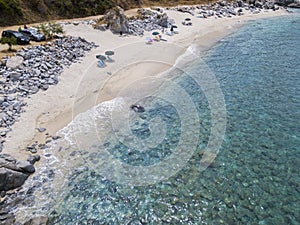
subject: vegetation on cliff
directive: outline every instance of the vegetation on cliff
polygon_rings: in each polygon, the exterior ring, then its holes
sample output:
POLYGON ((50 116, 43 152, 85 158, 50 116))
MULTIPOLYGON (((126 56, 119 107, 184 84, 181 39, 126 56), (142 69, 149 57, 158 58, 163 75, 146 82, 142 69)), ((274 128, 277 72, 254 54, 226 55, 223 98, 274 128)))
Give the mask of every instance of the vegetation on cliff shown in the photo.
POLYGON ((115 6, 119 6, 126 10, 127 9, 144 6, 153 5, 167 5, 208 3, 208 0, 175 0, 171 1, 165 0, 0 0, 0 26, 4 26, 28 23, 41 22, 54 19, 71 18, 76 18, 96 15, 103 14, 107 10, 115 6))

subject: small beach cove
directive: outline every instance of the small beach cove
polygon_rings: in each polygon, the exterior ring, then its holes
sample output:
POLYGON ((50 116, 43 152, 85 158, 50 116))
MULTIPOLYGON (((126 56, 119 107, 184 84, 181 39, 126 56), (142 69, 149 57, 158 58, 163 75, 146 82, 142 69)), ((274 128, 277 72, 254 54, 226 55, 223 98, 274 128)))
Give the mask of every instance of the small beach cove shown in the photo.
MULTIPOLYGON (((69 68, 66 68, 61 77, 59 84, 50 88, 45 92, 31 96, 26 112, 22 113, 20 121, 15 124, 11 133, 6 142, 4 151, 17 157, 26 157, 24 150, 26 146, 36 140, 40 141, 44 140, 43 133, 36 132, 35 127, 45 127, 50 134, 55 135, 60 130, 70 123, 76 116, 89 110, 95 105, 113 100, 118 96, 118 93, 123 87, 130 86, 132 82, 143 79, 162 76, 162 72, 171 69, 179 56, 181 56, 192 43, 196 42, 198 46, 197 51, 202 54, 226 36, 234 32, 249 20, 286 14, 282 12, 277 11, 255 15, 246 15, 234 18, 214 19, 202 20, 199 18, 193 18, 193 27, 179 26, 180 34, 168 38, 168 42, 157 42, 150 46, 145 44, 144 38, 136 37, 119 37, 108 32, 110 31, 102 32, 94 30, 89 26, 84 24, 80 24, 76 26, 72 24, 64 26, 68 35, 79 36, 96 43, 99 47, 93 50, 79 63, 73 65, 69 68), (105 68, 98 68, 96 64, 95 55, 103 52, 107 50, 114 50, 116 54, 114 57, 115 62, 109 65, 105 68), (55 103, 50 105, 49 102, 55 103), (59 97, 60 101, 56 101, 59 97)), ((176 23, 185 19, 186 15, 176 12, 169 11, 170 17, 175 19, 176 23)), ((37 168, 41 168, 48 160, 46 156, 37 164, 37 168)), ((20 221, 24 220, 22 211, 16 212, 20 221)), ((96 182, 100 179, 96 173, 95 178, 96 185, 101 185, 96 182)), ((73 179, 80 179, 80 172, 73 179)), ((61 187, 62 183, 58 182, 57 187, 61 187)), ((30 177, 26 185, 31 183, 30 177)), ((65 224, 57 222, 52 224, 65 224)), ((52 154, 56 157, 56 152, 52 154)), ((68 167, 72 168, 70 163, 68 167)), ((69 171, 72 175, 72 170, 69 171)))

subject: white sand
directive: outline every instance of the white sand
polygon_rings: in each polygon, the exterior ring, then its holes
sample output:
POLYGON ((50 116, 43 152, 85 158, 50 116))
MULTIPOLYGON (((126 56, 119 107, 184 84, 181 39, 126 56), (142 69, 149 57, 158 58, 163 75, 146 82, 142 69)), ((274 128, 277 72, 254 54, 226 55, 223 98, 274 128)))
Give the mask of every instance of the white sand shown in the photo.
POLYGON ((28 99, 28 105, 16 123, 12 126, 12 132, 9 133, 5 143, 3 153, 8 153, 19 159, 26 159, 28 154, 25 149, 27 145, 37 140, 41 142, 45 140, 45 132, 54 135, 60 129, 69 123, 75 115, 88 109, 97 103, 106 100, 116 97, 119 90, 140 79, 150 76, 154 76, 170 68, 175 62, 177 58, 185 52, 186 48, 194 42, 201 43, 201 50, 202 52, 212 47, 215 43, 234 31, 245 22, 254 19, 275 16, 279 16, 287 13, 282 10, 278 11, 230 18, 214 19, 216 18, 202 19, 189 16, 191 15, 172 11, 167 11, 168 15, 175 20, 176 25, 178 25, 179 34, 172 36, 163 35, 168 41, 154 42, 151 46, 145 43, 145 36, 152 36, 150 33, 143 37, 121 37, 114 35, 109 31, 103 32, 98 30, 94 30, 91 26, 79 24, 78 26, 70 25, 65 26, 66 34, 71 35, 80 36, 101 46, 96 49, 94 49, 84 57, 80 63, 77 63, 66 69, 60 77, 60 81, 58 85, 52 86, 46 91, 41 91, 28 99), (103 68, 97 67, 95 55, 102 54, 107 50, 114 50, 116 54, 113 56, 115 63, 107 63, 107 67, 103 68), (181 23, 187 16, 192 18, 193 26, 183 26, 181 23), (48 130, 43 133, 39 133, 35 128, 44 127, 48 130), (113 73, 110 75, 106 72, 113 73))

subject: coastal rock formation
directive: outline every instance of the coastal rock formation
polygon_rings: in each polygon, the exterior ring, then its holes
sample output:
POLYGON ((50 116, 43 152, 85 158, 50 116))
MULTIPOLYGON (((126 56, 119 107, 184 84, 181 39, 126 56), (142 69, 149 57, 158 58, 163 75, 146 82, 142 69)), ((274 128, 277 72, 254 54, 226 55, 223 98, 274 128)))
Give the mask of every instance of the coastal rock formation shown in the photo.
POLYGON ((100 24, 93 24, 94 28, 104 31, 110 29, 114 33, 120 33, 120 31, 127 34, 134 35, 143 36, 145 31, 161 30, 168 27, 170 23, 168 16, 161 8, 153 8, 152 10, 146 9, 140 9, 136 12, 138 12, 138 16, 128 19, 124 13, 123 9, 119 7, 116 7, 105 14, 100 20, 100 24))
POLYGON ((2 154, 1 156, 0 154, 0 192, 2 191, 6 191, 14 189, 21 186, 26 180, 31 173, 35 172, 35 168, 34 167, 30 162, 26 161, 18 161, 14 158, 6 154, 2 154))
POLYGON ((107 12, 102 19, 107 25, 107 29, 108 27, 113 33, 126 32, 127 34, 128 30, 128 21, 126 15, 124 14, 124 10, 120 7, 115 7, 107 12))
MULTIPOLYGON (((246 11, 247 11, 253 14, 257 14, 264 10, 270 9, 274 10, 278 10, 280 8, 273 1, 263 0, 249 0, 245 1, 237 0, 232 2, 226 1, 220 1, 212 3, 208 5, 188 6, 181 6, 170 8, 168 10, 174 10, 185 13, 188 13, 192 15, 196 14, 198 18, 206 18, 210 17, 219 18, 238 16, 242 15, 246 11)), ((295 0, 290 0, 293 1, 295 0)))
POLYGON ((161 17, 158 19, 157 24, 162 27, 167 28, 169 24, 168 17, 166 13, 163 13, 161 17))

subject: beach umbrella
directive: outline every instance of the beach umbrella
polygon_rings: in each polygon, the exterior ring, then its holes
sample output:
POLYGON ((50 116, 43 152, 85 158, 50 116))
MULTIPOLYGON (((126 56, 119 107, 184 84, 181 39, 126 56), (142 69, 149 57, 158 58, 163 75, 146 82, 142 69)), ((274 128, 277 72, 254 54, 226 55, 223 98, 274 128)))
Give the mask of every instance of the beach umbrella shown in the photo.
POLYGON ((106 51, 105 54, 106 55, 110 56, 114 55, 114 51, 106 51))
POLYGON ((185 21, 191 21, 191 19, 189 18, 185 18, 185 21))
POLYGON ((153 35, 159 35, 159 32, 156 31, 151 34, 153 35))
POLYGON ((96 58, 100 60, 106 60, 107 59, 106 56, 102 55, 96 55, 96 58))
POLYGON ((175 28, 179 28, 175 25, 170 26, 172 27, 175 28))

